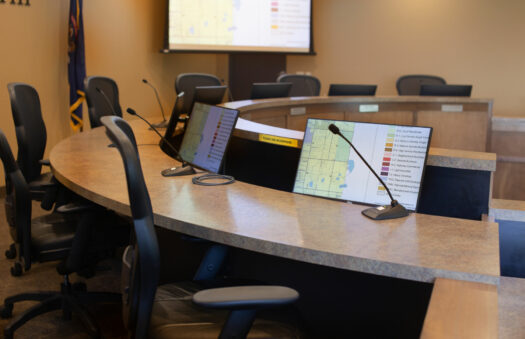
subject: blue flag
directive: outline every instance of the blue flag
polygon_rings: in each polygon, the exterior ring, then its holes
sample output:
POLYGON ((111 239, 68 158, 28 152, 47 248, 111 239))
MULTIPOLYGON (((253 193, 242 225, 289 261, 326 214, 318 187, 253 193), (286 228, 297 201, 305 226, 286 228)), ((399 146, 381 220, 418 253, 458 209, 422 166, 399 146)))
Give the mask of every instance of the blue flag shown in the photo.
POLYGON ((83 19, 82 10, 82 0, 70 0, 69 25, 69 43, 68 54, 69 58, 68 65, 68 77, 70 89, 70 123, 73 130, 77 131, 82 130, 83 123, 82 116, 82 103, 85 99, 83 82, 86 75, 84 41, 83 19))

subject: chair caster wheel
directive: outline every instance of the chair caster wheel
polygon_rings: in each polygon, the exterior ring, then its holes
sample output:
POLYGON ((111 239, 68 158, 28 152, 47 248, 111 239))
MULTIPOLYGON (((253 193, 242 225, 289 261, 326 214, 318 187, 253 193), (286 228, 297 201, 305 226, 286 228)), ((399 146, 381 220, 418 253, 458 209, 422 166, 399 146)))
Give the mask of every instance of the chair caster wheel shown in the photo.
POLYGON ((23 271, 22 269, 22 265, 20 263, 16 262, 11 269, 11 275, 15 277, 21 276, 23 271))
POLYGON ((5 251, 5 255, 7 259, 12 259, 16 258, 16 248, 15 244, 11 244, 8 250, 5 251))
POLYGON ((0 318, 5 319, 12 317, 12 315, 13 305, 11 304, 7 305, 4 305, 0 307, 0 318))

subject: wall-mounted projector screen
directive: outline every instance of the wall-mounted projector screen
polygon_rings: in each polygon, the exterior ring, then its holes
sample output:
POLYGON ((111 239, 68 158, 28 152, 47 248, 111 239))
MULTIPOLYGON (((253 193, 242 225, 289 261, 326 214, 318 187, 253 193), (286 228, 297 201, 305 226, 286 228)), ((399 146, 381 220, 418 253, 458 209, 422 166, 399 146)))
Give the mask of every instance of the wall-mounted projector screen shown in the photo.
POLYGON ((312 53, 312 0, 168 0, 168 13, 165 51, 211 51, 234 52, 271 52, 294 53, 312 53))

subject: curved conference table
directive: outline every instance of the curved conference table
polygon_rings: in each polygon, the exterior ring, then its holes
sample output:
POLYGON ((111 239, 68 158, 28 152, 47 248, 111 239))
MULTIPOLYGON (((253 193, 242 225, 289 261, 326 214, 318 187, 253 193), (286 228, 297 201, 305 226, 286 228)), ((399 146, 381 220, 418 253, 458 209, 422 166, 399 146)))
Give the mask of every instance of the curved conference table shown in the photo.
MULTIPOLYGON (((498 227, 496 223, 448 218, 414 213, 405 218, 387 221, 373 221, 361 215, 362 206, 274 190, 241 182, 223 186, 207 187, 192 184, 191 176, 166 178, 160 175, 161 169, 176 166, 177 162, 163 153, 158 146, 159 137, 147 128, 143 122, 136 120, 131 123, 136 136, 144 175, 151 198, 156 225, 171 230, 252 251, 314 264, 396 278, 432 283, 438 277, 494 284, 499 282, 499 256, 498 227)), ((76 193, 94 202, 124 214, 131 215, 122 161, 116 149, 108 147, 109 142, 102 127, 66 138, 53 148, 50 157, 53 172, 59 181, 76 193)))

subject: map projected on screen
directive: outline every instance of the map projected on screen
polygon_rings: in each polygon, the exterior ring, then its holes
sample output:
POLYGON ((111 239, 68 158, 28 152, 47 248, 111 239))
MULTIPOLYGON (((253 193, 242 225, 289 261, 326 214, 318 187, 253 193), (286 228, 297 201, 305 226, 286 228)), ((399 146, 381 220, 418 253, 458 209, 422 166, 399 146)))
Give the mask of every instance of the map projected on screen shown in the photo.
POLYGON ((357 149, 388 186, 395 199, 409 210, 415 211, 417 205, 423 172, 428 151, 432 129, 427 127, 403 126, 314 119, 309 119, 304 137, 301 155, 293 191, 298 193, 376 205, 385 205, 391 202, 385 189, 353 150, 341 137, 330 132, 328 127, 332 122, 339 128, 342 134, 352 142, 357 149))
POLYGON ((311 0, 169 0, 168 43, 169 50, 204 50, 227 51, 268 51, 306 53, 310 52, 311 22, 311 0))
POLYGON ((203 169, 214 173, 218 173, 232 132, 238 116, 238 111, 233 109, 229 109, 216 106, 212 106, 200 103, 195 103, 182 143, 180 151, 180 155, 184 161, 203 169))

